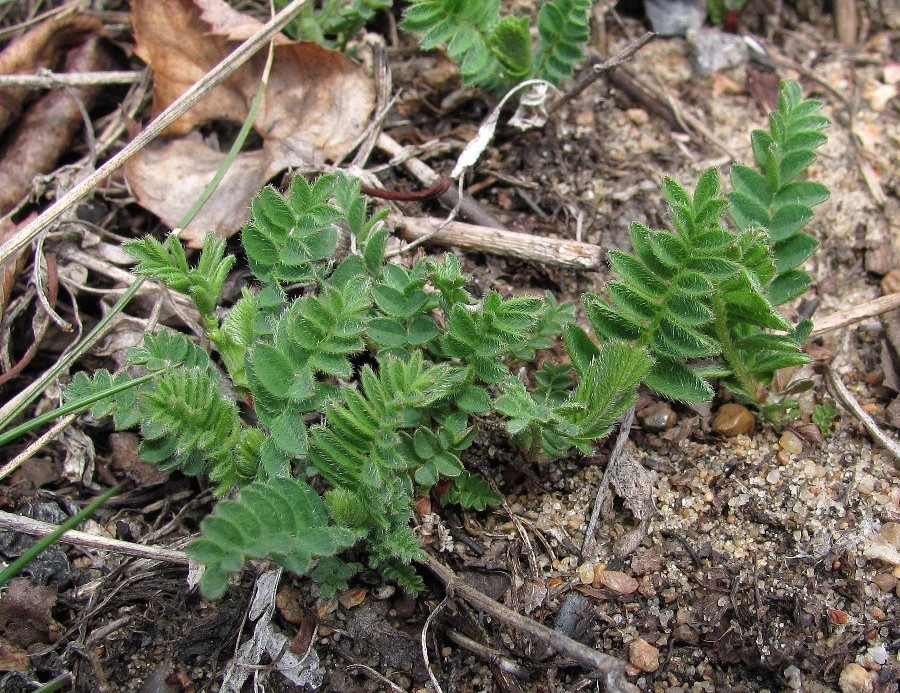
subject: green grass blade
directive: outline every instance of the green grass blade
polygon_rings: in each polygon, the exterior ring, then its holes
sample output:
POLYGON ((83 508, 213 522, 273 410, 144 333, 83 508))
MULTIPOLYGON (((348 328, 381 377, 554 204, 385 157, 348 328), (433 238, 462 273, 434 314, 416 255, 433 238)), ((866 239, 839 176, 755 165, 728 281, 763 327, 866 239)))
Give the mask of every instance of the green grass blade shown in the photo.
POLYGON ((41 553, 51 546, 66 532, 74 528, 89 517, 111 497, 119 491, 120 487, 116 486, 109 489, 103 493, 87 506, 61 524, 57 529, 39 540, 29 549, 0 572, 0 588, 18 574, 41 553))

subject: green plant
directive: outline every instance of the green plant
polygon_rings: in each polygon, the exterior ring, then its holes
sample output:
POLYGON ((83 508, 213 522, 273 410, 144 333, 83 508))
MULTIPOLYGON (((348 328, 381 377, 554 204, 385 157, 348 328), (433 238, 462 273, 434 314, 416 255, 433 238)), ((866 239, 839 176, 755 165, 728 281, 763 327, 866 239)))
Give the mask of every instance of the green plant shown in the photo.
MULTIPOLYGON (((354 0, 350 3, 345 0, 323 0, 318 6, 306 5, 298 14, 283 30, 294 39, 314 41, 320 44, 345 50, 348 42, 354 36, 372 19, 379 10, 390 10, 394 0, 354 0)), ((275 0, 275 6, 279 10, 289 4, 289 0, 275 0)))
POLYGON ((550 0, 542 4, 537 17, 538 48, 532 49, 530 21, 526 18, 500 14, 500 0, 413 0, 405 11, 400 27, 405 31, 421 34, 420 47, 428 51, 444 44, 450 58, 459 63, 463 84, 481 86, 492 91, 502 91, 526 79, 539 78, 557 84, 572 75, 575 65, 585 58, 584 48, 589 38, 589 22, 590 0, 550 0))
POLYGON ((809 285, 791 243, 808 219, 805 209, 828 196, 822 187, 795 180, 812 160, 826 121, 816 114, 818 104, 801 99, 798 86, 786 82, 768 133, 754 132, 754 154, 763 173, 737 165, 731 170, 736 192, 722 198, 717 172, 705 170, 692 195, 668 177, 663 184, 675 230, 658 232, 636 223, 631 228, 633 252, 612 251, 609 261, 620 277, 608 283, 606 297, 588 293, 583 302, 601 345, 571 321, 573 308, 546 295, 506 299, 491 290, 478 301, 468 290, 456 256, 424 258, 408 267, 385 260, 385 209, 370 213, 357 181, 339 174, 323 175, 312 184, 296 176, 286 198, 268 187, 255 198, 240 240, 258 284, 223 315, 217 307, 224 277, 233 261, 218 242, 207 239, 193 268, 175 236, 161 243, 149 237, 125 246, 140 261, 135 270, 193 298, 232 387, 228 388, 206 353, 184 337, 164 332, 148 336, 128 359, 148 375, 77 374, 67 393, 75 408, 92 405, 95 416, 112 415, 116 427, 141 425, 141 456, 162 467, 213 478, 219 495, 235 490, 202 524, 202 536, 187 548, 208 569, 200 585, 207 597, 219 596, 247 558, 270 558, 292 572, 311 572, 328 594, 344 587, 363 564, 345 561, 337 554, 356 544, 365 550, 368 564, 411 591, 421 587, 411 563, 424 556, 410 524, 414 497, 429 492, 441 478, 456 480, 443 499, 481 510, 497 500, 486 481, 464 469, 463 456, 475 437, 472 415, 502 415, 512 436, 531 458, 557 457, 574 448, 587 452, 633 403, 641 381, 671 398, 693 401, 711 397, 710 378, 717 377, 772 416, 791 407, 790 401, 771 401, 765 388, 776 369, 808 361, 799 346, 809 326, 791 326, 774 307, 785 286, 809 285), (562 329, 572 367, 547 362, 533 374, 533 388, 517 376, 517 364, 551 345, 562 329), (236 391, 253 409, 244 416, 228 392, 236 391), (737 230, 724 226, 726 213, 733 217, 737 230), (349 243, 340 243, 341 228, 350 233, 349 243))
MULTIPOLYGON (((719 177, 715 169, 704 170, 692 195, 669 177, 662 182, 674 230, 652 230, 637 222, 631 227, 632 252, 612 251, 608 259, 619 278, 607 284, 605 297, 588 293, 584 299, 585 309, 600 341, 615 339, 647 348, 656 360, 644 382, 668 398, 700 402, 713 396, 709 378, 719 377, 738 394, 761 407, 766 415, 776 416, 795 405, 788 400, 777 400, 766 390, 776 369, 809 362, 800 348, 811 326, 808 320, 792 327, 775 307, 809 288, 810 276, 798 266, 815 250, 816 240, 799 231, 811 218, 810 207, 827 199, 829 191, 820 184, 798 179, 816 156, 812 150, 822 144, 828 120, 819 114, 820 103, 803 99, 798 84, 789 81, 781 85, 778 110, 770 115, 770 131, 753 131, 753 152, 760 171, 737 163, 731 168, 732 193, 721 197, 719 177), (736 231, 724 225, 725 213, 734 221, 736 231)), ((590 354, 590 338, 574 323, 565 329, 570 352, 590 354)), ((586 362, 576 359, 572 363, 583 374, 586 362)))
POLYGON ((827 436, 831 433, 834 422, 838 417, 838 410, 836 405, 833 401, 829 401, 815 405, 811 420, 819 429, 823 436, 827 436))
POLYGON ((584 450, 609 431, 619 414, 633 402, 637 385, 652 363, 644 350, 617 343, 594 349, 578 385, 564 367, 546 366, 536 374, 537 387, 531 394, 513 374, 512 365, 552 346, 574 310, 547 295, 504 298, 491 290, 479 301, 469 293, 455 255, 423 259, 408 267, 385 261, 385 209, 369 213, 358 182, 341 175, 324 175, 312 183, 295 177, 286 198, 268 187, 255 198, 240 240, 259 286, 245 293, 225 315, 216 309, 223 281, 234 260, 224 255, 223 244, 208 237, 193 268, 174 235, 162 242, 149 237, 124 246, 139 261, 135 270, 193 298, 232 387, 252 405, 252 417, 242 416, 206 352, 182 336, 164 331, 145 337, 143 345, 129 352, 129 362, 150 372, 126 391, 131 374, 76 374, 67 397, 84 404, 107 392, 115 394, 92 407, 95 417, 111 415, 117 427, 141 426, 141 457, 161 467, 212 478, 220 495, 236 488, 235 499, 221 501, 202 525, 202 537, 188 547, 191 556, 208 567, 200 585, 207 596, 219 596, 247 558, 268 557, 292 572, 312 572, 327 592, 340 588, 363 565, 338 558, 339 551, 361 542, 371 566, 413 591, 421 584, 410 563, 423 556, 410 522, 414 497, 427 492, 441 479, 459 479, 443 500, 481 509, 498 500, 484 480, 464 470, 462 456, 475 437, 470 416, 492 412, 516 416, 516 406, 543 405, 551 416, 527 421, 531 439, 519 441, 540 455, 559 455, 573 445, 584 450), (354 252, 340 254, 339 227, 349 229, 354 252), (288 295, 288 288, 301 285, 300 295, 288 295))

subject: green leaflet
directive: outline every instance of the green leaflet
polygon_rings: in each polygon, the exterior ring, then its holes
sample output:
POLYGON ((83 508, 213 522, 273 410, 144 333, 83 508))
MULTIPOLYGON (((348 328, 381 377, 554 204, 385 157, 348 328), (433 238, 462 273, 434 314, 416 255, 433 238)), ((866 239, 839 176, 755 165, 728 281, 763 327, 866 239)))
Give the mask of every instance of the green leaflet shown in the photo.
POLYGON ((563 388, 572 383, 565 372, 555 368, 546 368, 538 373, 540 386, 530 393, 518 379, 506 383, 502 393, 495 402, 495 408, 509 418, 506 428, 531 452, 555 458, 574 446, 588 453, 592 442, 605 436, 617 420, 634 402, 639 385, 653 364, 645 349, 622 343, 612 342, 603 345, 583 367, 581 382, 563 399, 563 388), (568 380, 566 385, 559 381, 568 380))
POLYGON ((499 0, 413 0, 404 12, 400 28, 409 32, 420 34, 420 47, 426 51, 444 45, 447 53, 459 65, 463 84, 477 85, 494 92, 501 92, 527 79, 538 78, 557 84, 572 75, 575 65, 585 59, 584 48, 589 38, 589 22, 590 0, 550 0, 542 4, 537 20, 538 47, 533 50, 528 18, 501 14, 499 0))
POLYGON ((454 478, 452 486, 440 499, 445 503, 454 503, 466 508, 482 511, 489 507, 500 503, 501 498, 480 475, 463 472, 454 478))
POLYGON ((123 243, 123 249, 139 261, 134 270, 136 274, 155 278, 173 290, 186 295, 192 299, 204 320, 214 320, 213 312, 218 303, 224 281, 235 261, 233 256, 225 256, 226 240, 216 238, 211 234, 206 234, 197 266, 192 268, 188 265, 183 245, 175 235, 169 235, 163 244, 150 235, 139 240, 123 243))
POLYGON ((591 4, 590 0, 554 0, 542 4, 538 17, 538 30, 541 41, 535 60, 536 66, 533 75, 556 84, 572 76, 574 66, 585 59, 584 47, 590 38, 589 15, 591 4))
POLYGON ((311 487, 298 479, 276 478, 265 482, 255 482, 243 488, 235 500, 222 501, 201 524, 201 537, 191 542, 186 550, 190 557, 206 567, 199 586, 205 597, 214 599, 224 595, 230 575, 241 570, 247 558, 270 558, 286 569, 301 574, 306 572, 315 558, 333 555, 356 542, 357 536, 350 530, 332 526, 324 503, 311 487))

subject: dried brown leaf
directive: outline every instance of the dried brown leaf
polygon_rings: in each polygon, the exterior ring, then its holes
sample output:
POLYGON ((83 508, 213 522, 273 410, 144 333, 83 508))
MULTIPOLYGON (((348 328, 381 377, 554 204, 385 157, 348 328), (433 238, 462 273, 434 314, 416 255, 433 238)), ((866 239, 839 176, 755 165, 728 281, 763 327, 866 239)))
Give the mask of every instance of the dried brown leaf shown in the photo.
MULTIPOLYGON (((59 159, 69 147, 72 140, 84 127, 83 116, 76 99, 87 109, 91 109, 101 92, 102 87, 95 86, 52 91, 33 104, 8 135, 0 151, 0 213, 6 213, 24 197, 31 188, 34 177, 52 171, 59 159)), ((92 39, 73 49, 67 54, 65 68, 67 72, 99 71, 112 68, 112 60, 97 39, 92 39)))
MULTIPOLYGON (((40 68, 56 69, 67 50, 84 42, 89 36, 98 34, 101 28, 100 22, 94 18, 78 14, 52 19, 44 22, 30 30, 13 41, 0 54, 0 74, 25 74, 32 73, 40 68)), ((34 90, 22 87, 7 87, 0 90, 0 132, 5 131, 21 113, 28 98, 35 95, 34 90)))
POLYGON ((30 662, 26 652, 9 642, 4 638, 0 638, 0 672, 12 672, 10 671, 26 672, 30 671, 30 662))
POLYGON ((656 512, 653 496, 653 477, 642 465, 634 454, 626 450, 614 460, 614 465, 608 473, 609 485, 604 491, 601 507, 601 513, 605 518, 612 512, 614 496, 621 498, 625 507, 629 509, 637 522, 636 526, 624 533, 617 541, 613 549, 614 554, 620 558, 625 558, 634 552, 646 535, 650 525, 650 520, 656 512))
MULTIPOLYGON (((126 174, 130 185, 142 206, 160 217, 165 224, 174 228, 215 173, 224 158, 225 154, 205 144, 195 135, 150 145, 126 164, 126 174)), ((263 150, 257 150, 239 155, 209 200, 182 234, 181 238, 187 242, 202 238, 207 230, 214 229, 226 236, 235 232, 245 220, 250 199, 272 175, 263 150)))
MULTIPOLYGON (((249 201, 267 179, 290 166, 310 166, 342 154, 362 132, 374 103, 374 87, 361 66, 345 55, 312 43, 293 43, 282 40, 276 48, 268 87, 253 127, 263 139, 263 149, 238 155, 215 197, 181 235, 184 241, 197 246, 208 229, 215 229, 221 237, 231 235, 240 228, 246 218, 249 201)), ((153 115, 160 112, 260 26, 257 21, 233 10, 220 0, 138 1, 132 3, 132 20, 138 45, 135 52, 154 69, 153 115)), ((225 155, 217 148, 196 139, 174 140, 143 151, 126 166, 127 178, 140 203, 173 227, 200 193, 225 155)), ((244 121, 263 72, 265 57, 259 54, 165 131, 167 135, 185 135, 203 123, 217 120, 244 121)))
POLYGON ((51 586, 35 586, 26 578, 18 578, 9 582, 0 601, 0 636, 19 647, 26 648, 35 643, 50 643, 58 639, 62 628, 53 618, 51 612, 57 601, 57 589, 51 586))

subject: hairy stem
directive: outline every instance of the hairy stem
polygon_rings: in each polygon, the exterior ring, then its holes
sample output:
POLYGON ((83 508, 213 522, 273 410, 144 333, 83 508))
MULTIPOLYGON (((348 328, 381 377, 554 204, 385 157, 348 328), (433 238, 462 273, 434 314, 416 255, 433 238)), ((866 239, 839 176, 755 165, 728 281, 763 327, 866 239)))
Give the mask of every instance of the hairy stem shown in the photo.
POLYGON ((712 323, 715 335, 721 346, 721 355, 724 361, 731 369, 740 391, 750 397, 754 403, 760 404, 759 393, 761 386, 747 367, 733 341, 728 325, 725 302, 719 293, 713 293, 712 300, 712 308, 714 317, 712 323))

